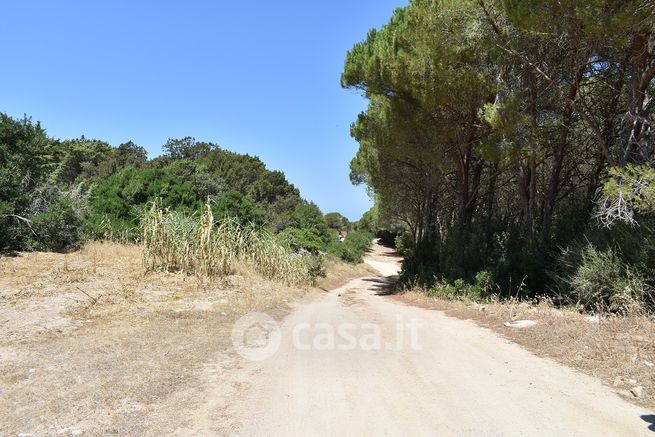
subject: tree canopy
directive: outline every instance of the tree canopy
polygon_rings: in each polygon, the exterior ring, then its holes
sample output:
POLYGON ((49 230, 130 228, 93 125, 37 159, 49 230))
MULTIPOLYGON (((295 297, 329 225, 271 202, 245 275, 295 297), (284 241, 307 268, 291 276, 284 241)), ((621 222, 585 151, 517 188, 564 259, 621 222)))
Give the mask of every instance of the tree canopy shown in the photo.
MULTIPOLYGON (((267 227, 296 249, 318 253, 330 250, 333 237, 319 207, 303 199, 298 189, 288 182, 283 172, 269 170, 259 158, 228 151, 212 143, 198 141, 192 137, 168 140, 162 147, 164 154, 150 161, 144 148, 130 141, 115 147, 101 140, 82 138, 67 140, 58 140, 48 137, 41 125, 28 118, 17 120, 0 113, 0 250, 49 250, 64 251, 74 249, 90 238, 107 238, 139 242, 142 236, 141 221, 145 211, 155 200, 161 208, 184 215, 200 214, 203 206, 209 203, 215 220, 237 220, 241 226, 267 227)), ((348 258, 357 261, 357 255, 348 258)))
MULTIPOLYGON (((460 0, 412 0, 409 6, 396 10, 387 25, 371 32, 348 52, 341 80, 343 87, 360 90, 369 101, 368 109, 352 124, 352 135, 359 143, 359 149, 351 164, 351 181, 369 186, 383 222, 402 224, 411 238, 411 250, 404 267, 405 277, 432 282, 440 277, 473 280, 478 271, 490 270, 506 292, 525 277, 532 294, 557 287, 549 273, 559 269, 563 247, 583 245, 584 239, 595 240, 602 247, 626 245, 616 229, 603 230, 603 224, 642 222, 637 232, 646 236, 653 196, 649 187, 653 165, 653 129, 655 58, 654 4, 650 1, 460 0)), ((652 263, 642 259, 639 269, 647 271, 652 263)))

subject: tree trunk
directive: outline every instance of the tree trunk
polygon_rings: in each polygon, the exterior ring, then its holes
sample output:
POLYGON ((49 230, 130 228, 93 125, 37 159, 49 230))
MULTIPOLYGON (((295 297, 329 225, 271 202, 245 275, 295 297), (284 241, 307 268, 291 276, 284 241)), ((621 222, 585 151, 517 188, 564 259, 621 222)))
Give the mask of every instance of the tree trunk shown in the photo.
POLYGON ((560 184, 560 178, 564 160, 568 146, 568 142, 574 108, 574 102, 578 94, 579 86, 583 76, 584 69, 580 66, 575 75, 574 80, 570 87, 563 116, 563 121, 560 130, 557 144, 556 144, 553 157, 553 168, 549 180, 544 206, 543 223, 543 229, 546 235, 549 235, 560 184))

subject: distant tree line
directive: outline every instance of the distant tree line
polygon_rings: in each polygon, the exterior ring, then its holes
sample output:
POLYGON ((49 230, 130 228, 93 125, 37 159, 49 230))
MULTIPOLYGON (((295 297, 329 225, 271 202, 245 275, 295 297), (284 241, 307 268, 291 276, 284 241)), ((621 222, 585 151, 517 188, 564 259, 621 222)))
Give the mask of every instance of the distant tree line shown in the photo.
POLYGON ((412 0, 409 6, 396 10, 389 23, 379 30, 373 30, 347 54, 341 85, 363 92, 370 104, 352 126, 352 134, 361 146, 351 165, 351 181, 368 185, 376 199, 382 224, 401 226, 406 234, 397 242, 406 255, 402 279, 427 284, 445 283, 475 286, 477 277, 492 280, 501 294, 548 295, 569 302, 622 308, 622 301, 648 301, 655 279, 655 243, 653 239, 655 199, 655 172, 653 168, 655 91, 655 5, 652 0, 412 0), (600 301, 588 303, 584 290, 604 290, 600 301))
MULTIPOLYGON (((336 212, 325 217, 316 205, 304 200, 296 187, 289 183, 282 172, 268 170, 259 158, 231 152, 211 143, 198 141, 190 137, 169 140, 163 147, 164 154, 149 161, 145 148, 129 142, 114 147, 103 141, 80 138, 72 140, 58 140, 49 137, 39 123, 27 118, 15 119, 0 113, 0 251, 44 250, 49 251, 66 251, 78 248, 88 239, 111 239, 137 243, 142 237, 141 221, 145 211, 155 199, 162 208, 189 215, 197 214, 209 200, 215 220, 237 219, 245 226, 266 227, 273 231, 281 241, 299 251, 332 252, 351 262, 359 262, 365 249, 352 243, 342 246, 336 246, 337 230, 348 221, 336 212)), ((360 230, 367 240, 366 248, 370 243, 370 233, 360 230)))

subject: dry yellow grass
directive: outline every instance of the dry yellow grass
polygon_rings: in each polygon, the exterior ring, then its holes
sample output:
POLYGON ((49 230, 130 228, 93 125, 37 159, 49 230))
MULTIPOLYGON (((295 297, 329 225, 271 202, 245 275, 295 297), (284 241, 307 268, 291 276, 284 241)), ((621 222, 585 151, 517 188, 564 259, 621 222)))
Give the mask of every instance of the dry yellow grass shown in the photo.
POLYGON ((419 292, 408 292, 396 297, 406 302, 442 311, 452 316, 472 320, 501 334, 541 356, 547 357, 596 377, 630 401, 642 406, 655 408, 655 321, 645 316, 620 317, 611 316, 600 318, 597 324, 574 310, 559 310, 546 303, 534 306, 525 303, 499 302, 481 305, 465 301, 448 301, 429 297, 419 292), (517 329, 504 326, 505 321, 536 320, 538 325, 527 329, 517 329), (635 386, 643 387, 643 395, 637 398, 629 392, 635 386))
MULTIPOLYGON (((230 275, 213 280, 203 276, 166 273, 147 273, 142 263, 142 247, 110 243, 91 243, 79 252, 68 254, 29 253, 13 258, 0 258, 0 429, 0 435, 32 434, 49 435, 66 428, 79 429, 87 435, 167 435, 183 424, 186 409, 192 409, 205 382, 201 379, 209 367, 219 377, 224 370, 239 363, 230 348, 229 337, 233 321, 241 315, 254 310, 264 311, 279 317, 290 309, 287 303, 321 289, 306 287, 291 287, 265 278, 249 263, 236 263, 230 275)), ((332 261, 323 284, 329 286, 360 274, 361 268, 332 261)))

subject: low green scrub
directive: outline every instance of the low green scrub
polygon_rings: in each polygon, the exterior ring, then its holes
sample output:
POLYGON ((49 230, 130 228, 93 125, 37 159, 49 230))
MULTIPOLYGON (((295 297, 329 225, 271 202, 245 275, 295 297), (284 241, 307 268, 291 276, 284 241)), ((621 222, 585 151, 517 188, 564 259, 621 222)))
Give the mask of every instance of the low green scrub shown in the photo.
POLYGON ((317 229, 313 228, 287 228, 279 234, 279 239, 297 251, 305 251, 313 254, 317 254, 323 250, 325 246, 325 243, 323 237, 317 229))
POLYGON ((498 295, 498 287, 494 282, 491 273, 487 271, 482 271, 477 273, 473 283, 469 283, 462 279, 458 279, 454 281, 439 280, 434 282, 431 286, 424 289, 429 296, 451 300, 460 299, 467 299, 479 302, 488 301, 493 297, 498 295))
POLYGON ((590 244, 582 250, 581 261, 573 275, 568 279, 570 291, 566 296, 568 303, 581 306, 585 310, 596 312, 631 313, 643 311, 652 301, 652 288, 641 274, 628 266, 623 262, 614 250, 610 249, 603 251, 590 244))
POLYGON ((364 255, 370 248, 373 238, 373 234, 365 230, 351 230, 343 242, 334 241, 329 244, 327 248, 328 253, 332 254, 349 263, 356 264, 361 263, 364 255))

